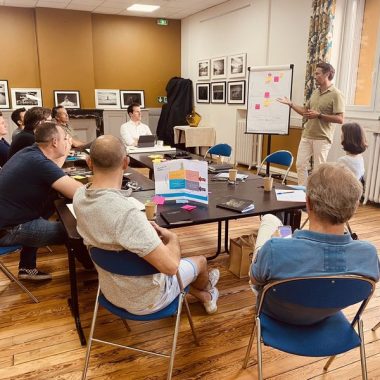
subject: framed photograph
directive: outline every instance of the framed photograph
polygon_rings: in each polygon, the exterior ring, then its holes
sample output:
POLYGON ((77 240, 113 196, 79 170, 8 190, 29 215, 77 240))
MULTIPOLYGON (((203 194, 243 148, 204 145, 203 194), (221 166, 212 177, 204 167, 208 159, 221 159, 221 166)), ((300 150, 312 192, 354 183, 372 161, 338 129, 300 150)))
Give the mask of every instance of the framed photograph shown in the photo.
POLYGON ((18 108, 23 107, 27 109, 36 106, 42 107, 42 96, 40 88, 11 88, 11 92, 12 106, 14 108, 18 108))
POLYGON ((215 82, 211 83, 211 103, 225 103, 226 101, 225 95, 226 93, 226 82, 215 82))
POLYGON ((230 81, 228 82, 227 93, 227 102, 230 104, 244 104, 245 102, 245 80, 240 80, 242 81, 230 81))
POLYGON ((229 56, 228 63, 228 77, 230 78, 245 77, 246 75, 246 53, 241 53, 243 54, 238 54, 231 56, 229 56))
POLYGON ((96 108, 105 109, 120 109, 120 91, 117 89, 95 89, 95 102, 96 108))
POLYGON ((197 72, 198 76, 198 80, 210 80, 210 60, 208 59, 204 60, 202 60, 198 61, 197 72))
POLYGON ((208 83, 197 83, 196 86, 196 102, 199 103, 210 103, 210 84, 208 83))
POLYGON ((213 58, 211 61, 211 77, 212 79, 216 79, 225 78, 227 74, 227 57, 220 57, 218 58, 213 58))
POLYGON ((55 90, 54 92, 54 96, 55 106, 61 105, 65 107, 66 108, 80 108, 80 95, 79 91, 75 90, 74 91, 68 90, 55 90))
POLYGON ((120 90, 121 104, 121 108, 128 108, 128 106, 132 103, 136 103, 140 104, 141 108, 145 108, 144 90, 120 90))
POLYGON ((10 108, 9 96, 8 87, 8 81, 6 80, 0 80, 0 109, 5 109, 10 108))

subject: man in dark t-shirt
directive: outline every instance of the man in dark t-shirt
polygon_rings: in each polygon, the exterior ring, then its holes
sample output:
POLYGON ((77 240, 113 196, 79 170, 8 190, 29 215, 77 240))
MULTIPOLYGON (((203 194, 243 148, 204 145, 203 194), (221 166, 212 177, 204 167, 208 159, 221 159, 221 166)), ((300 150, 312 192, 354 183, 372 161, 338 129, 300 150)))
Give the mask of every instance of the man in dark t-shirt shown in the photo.
POLYGON ((1 110, 0 113, 0 168, 6 163, 8 156, 9 148, 9 144, 4 138, 7 134, 7 127, 3 116, 1 110))
POLYGON ((20 254, 19 273, 19 278, 26 280, 41 280, 50 279, 52 275, 39 271, 36 267, 36 253, 38 247, 53 244, 62 244, 67 236, 61 222, 51 222, 45 219, 47 210, 50 206, 51 193, 54 189, 68 198, 72 198, 76 189, 83 185, 73 179, 65 175, 61 167, 71 147, 71 139, 62 128, 51 122, 45 122, 37 127, 35 131, 36 144, 21 150, 8 160, 0 172, 0 246, 5 246, 19 244, 23 246, 20 254))

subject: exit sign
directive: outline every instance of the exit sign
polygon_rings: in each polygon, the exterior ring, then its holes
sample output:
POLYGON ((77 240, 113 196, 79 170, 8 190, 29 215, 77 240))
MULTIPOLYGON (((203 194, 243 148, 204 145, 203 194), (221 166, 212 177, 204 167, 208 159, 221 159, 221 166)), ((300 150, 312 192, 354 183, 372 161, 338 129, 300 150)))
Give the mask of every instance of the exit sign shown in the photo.
POLYGON ((161 19, 157 19, 157 25, 163 26, 167 26, 168 25, 168 21, 167 19, 159 18, 161 19))

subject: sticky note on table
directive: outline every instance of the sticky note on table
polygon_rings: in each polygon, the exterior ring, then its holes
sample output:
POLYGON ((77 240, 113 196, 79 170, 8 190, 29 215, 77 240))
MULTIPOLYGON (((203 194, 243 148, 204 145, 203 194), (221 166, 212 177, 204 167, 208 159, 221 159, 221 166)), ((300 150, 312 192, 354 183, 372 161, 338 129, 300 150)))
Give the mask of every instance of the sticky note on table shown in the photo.
POLYGON ((87 178, 85 176, 77 175, 73 176, 72 178, 77 180, 81 180, 87 178))
POLYGON ((185 205, 181 207, 183 209, 187 211, 191 211, 196 208, 197 208, 197 206, 191 205, 185 205))
POLYGON ((157 195, 155 195, 152 199, 153 202, 157 205, 163 205, 165 202, 165 198, 161 196, 157 195))

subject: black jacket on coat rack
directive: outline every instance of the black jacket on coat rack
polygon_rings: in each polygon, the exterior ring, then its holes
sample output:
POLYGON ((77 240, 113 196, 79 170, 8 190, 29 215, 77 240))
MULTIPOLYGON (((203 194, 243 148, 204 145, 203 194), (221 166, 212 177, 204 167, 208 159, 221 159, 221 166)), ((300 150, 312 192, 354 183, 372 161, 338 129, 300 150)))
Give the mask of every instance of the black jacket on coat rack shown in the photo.
POLYGON ((168 101, 167 104, 163 105, 157 128, 157 135, 160 140, 163 140, 166 145, 174 145, 174 126, 181 125, 187 125, 186 116, 191 113, 193 105, 193 88, 191 80, 178 77, 172 77, 169 81, 166 87, 167 97, 168 101))

